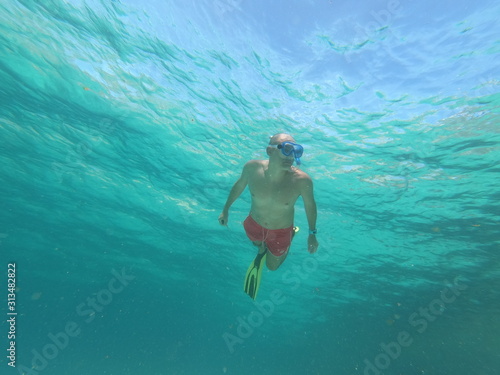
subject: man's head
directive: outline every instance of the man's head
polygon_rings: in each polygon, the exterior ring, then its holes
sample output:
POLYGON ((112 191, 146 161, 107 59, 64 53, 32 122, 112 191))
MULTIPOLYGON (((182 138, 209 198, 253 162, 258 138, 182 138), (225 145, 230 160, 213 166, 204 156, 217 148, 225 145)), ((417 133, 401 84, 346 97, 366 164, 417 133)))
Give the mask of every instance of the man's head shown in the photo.
POLYGON ((291 135, 284 133, 279 133, 271 137, 270 136, 270 141, 266 151, 269 156, 270 163, 283 166, 283 168, 288 169, 292 166, 295 160, 299 165, 303 150, 301 145, 296 144, 294 139, 291 135))
POLYGON ((277 145, 283 142, 287 141, 295 143, 295 142, 294 138, 290 135, 286 133, 279 133, 270 137, 269 145, 277 145))

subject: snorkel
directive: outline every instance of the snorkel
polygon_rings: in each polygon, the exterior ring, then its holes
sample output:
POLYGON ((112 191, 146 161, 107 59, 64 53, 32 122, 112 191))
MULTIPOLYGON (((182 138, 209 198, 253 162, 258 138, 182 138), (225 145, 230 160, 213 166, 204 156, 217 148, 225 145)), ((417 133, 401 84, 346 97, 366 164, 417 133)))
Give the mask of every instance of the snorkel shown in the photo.
POLYGON ((295 161, 298 166, 301 164, 300 157, 299 158, 294 150, 294 155, 295 161))

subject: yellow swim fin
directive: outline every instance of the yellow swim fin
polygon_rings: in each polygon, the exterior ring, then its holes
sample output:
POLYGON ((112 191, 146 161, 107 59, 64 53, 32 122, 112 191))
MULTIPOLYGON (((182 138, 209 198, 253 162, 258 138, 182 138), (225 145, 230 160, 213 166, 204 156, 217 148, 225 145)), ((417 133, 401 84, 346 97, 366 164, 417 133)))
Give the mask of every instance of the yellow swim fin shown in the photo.
POLYGON ((251 298, 255 300, 257 296, 257 294, 260 284, 263 266, 266 262, 266 258, 267 250, 265 252, 258 254, 249 267, 246 274, 244 285, 244 290, 251 298))

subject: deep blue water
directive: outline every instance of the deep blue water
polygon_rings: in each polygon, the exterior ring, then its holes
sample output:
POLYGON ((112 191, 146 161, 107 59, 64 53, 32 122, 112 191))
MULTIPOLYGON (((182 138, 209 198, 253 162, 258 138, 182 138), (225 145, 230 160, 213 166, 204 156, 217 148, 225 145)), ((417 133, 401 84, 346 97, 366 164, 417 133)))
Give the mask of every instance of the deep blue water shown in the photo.
MULTIPOLYGON (((228 0, 175 2, 6 0, 0 4, 0 248, 1 374, 52 375, 189 375, 193 374, 286 375, 497 375, 500 367, 500 229, 499 183, 500 135, 499 5, 493 0, 475 4, 465 1, 367 1, 360 5, 347 1, 273 1, 228 0), (243 277, 256 252, 241 227, 251 204, 248 191, 231 207, 229 228, 218 226, 217 219, 231 187, 247 159, 264 158, 269 135, 285 131, 305 146, 302 168, 313 177, 318 208, 319 252, 307 254, 305 229, 298 233, 286 262, 277 272, 265 271, 256 304, 242 292, 243 277), (16 264, 15 335, 16 368, 9 367, 8 267, 9 262, 16 264)), ((296 225, 308 228, 301 200, 297 202, 296 225)))

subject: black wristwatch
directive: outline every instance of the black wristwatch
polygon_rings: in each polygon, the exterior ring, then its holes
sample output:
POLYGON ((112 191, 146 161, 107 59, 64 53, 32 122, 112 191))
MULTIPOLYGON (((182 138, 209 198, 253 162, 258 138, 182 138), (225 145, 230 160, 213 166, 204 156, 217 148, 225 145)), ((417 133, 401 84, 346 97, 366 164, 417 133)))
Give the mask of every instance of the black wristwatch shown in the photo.
POLYGON ((314 230, 309 229, 309 235, 316 235, 317 233, 317 229, 312 229, 314 230))

